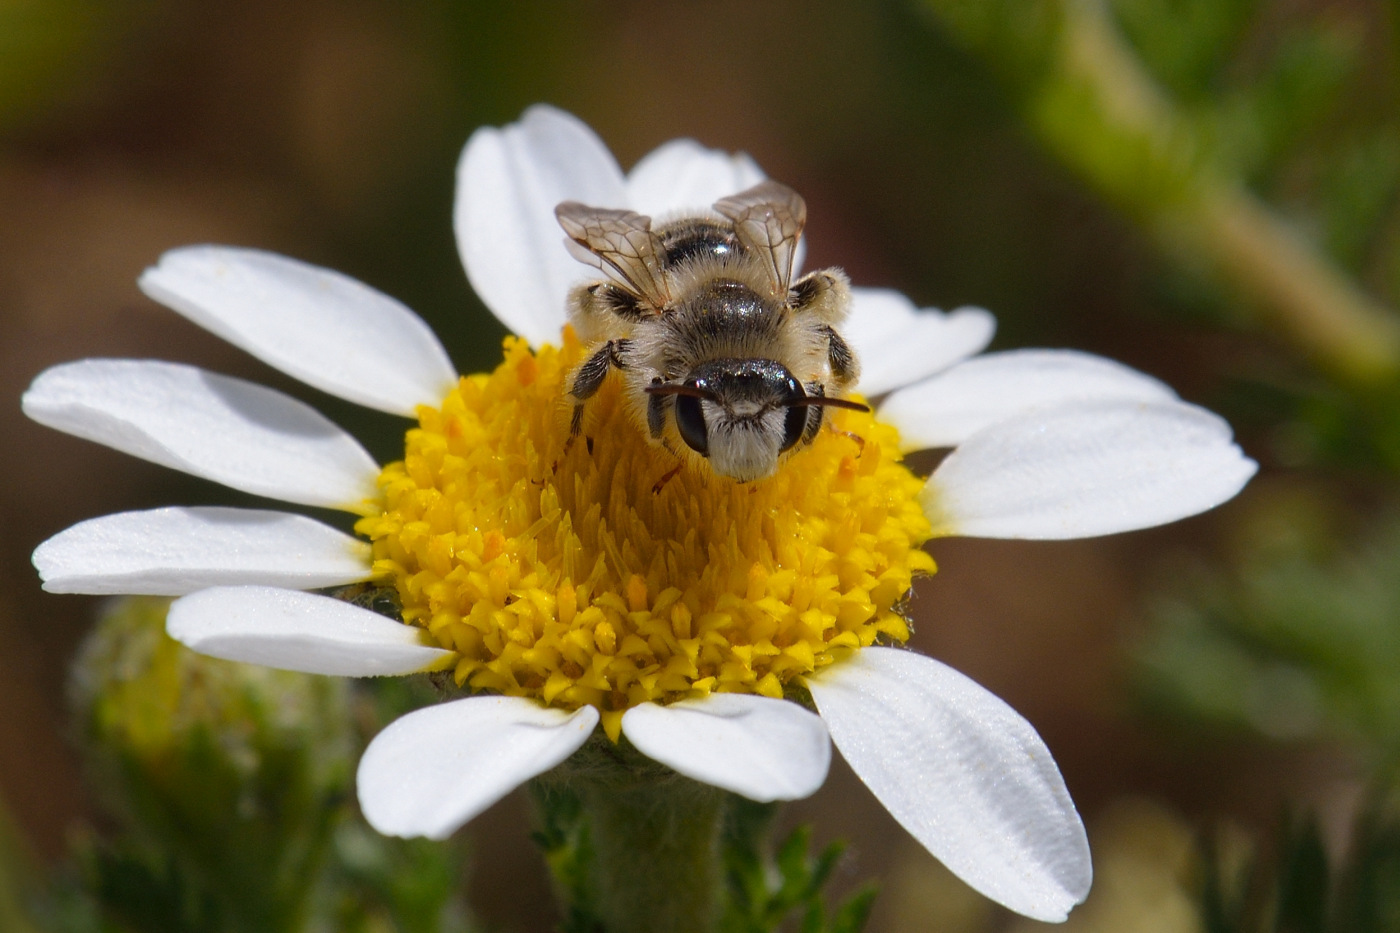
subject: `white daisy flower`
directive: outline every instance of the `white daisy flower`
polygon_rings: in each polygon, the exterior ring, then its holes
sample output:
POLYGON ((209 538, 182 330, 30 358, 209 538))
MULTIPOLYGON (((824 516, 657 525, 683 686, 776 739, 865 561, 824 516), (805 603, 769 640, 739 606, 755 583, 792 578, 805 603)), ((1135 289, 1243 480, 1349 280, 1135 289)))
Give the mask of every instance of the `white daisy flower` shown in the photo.
POLYGON ((358 793, 367 820, 385 834, 445 838, 511 790, 569 758, 599 727, 682 774, 758 801, 801 799, 824 783, 832 742, 892 815, 932 853, 977 890, 1028 917, 1059 921, 1087 894, 1092 872, 1084 829, 1049 751, 1029 724, 995 696, 940 662, 893 646, 909 637, 901 606, 913 577, 934 571, 921 546, 930 537, 1075 538, 1143 528, 1198 513, 1231 498, 1255 471, 1219 417, 1179 400, 1165 384, 1106 359, 1064 350, 982 354, 994 328, 987 311, 918 309, 898 292, 857 288, 844 334, 864 363, 860 393, 886 397, 874 415, 848 411, 773 477, 746 485, 685 473, 656 493, 670 455, 643 442, 608 386, 590 401, 589 445, 569 445, 563 381, 585 351, 563 324, 569 286, 597 275, 567 253, 552 209, 566 199, 654 214, 700 209, 763 178, 755 163, 680 140, 659 147, 625 175, 600 140, 571 115, 540 105, 506 128, 478 130, 460 159, 455 224, 462 259, 476 293, 515 334, 496 372, 459 378, 432 332, 401 303, 337 273, 259 251, 202 245, 170 251, 139 280, 146 294, 305 384, 375 409, 416 418, 403 460, 381 469, 353 438, 305 404, 270 389, 172 362, 91 359, 55 367, 39 375, 22 400, 26 414, 44 424, 260 497, 360 514, 356 538, 285 510, 173 507, 83 521, 40 545, 33 558, 49 592, 174 595, 169 634, 207 655, 314 673, 365 677, 448 669, 472 696, 408 713, 374 738, 358 769, 358 793), (366 581, 396 588, 406 624, 312 590, 366 581), (953 447, 925 482, 902 466, 903 451, 953 447), (787 698, 806 688, 820 716, 787 698))

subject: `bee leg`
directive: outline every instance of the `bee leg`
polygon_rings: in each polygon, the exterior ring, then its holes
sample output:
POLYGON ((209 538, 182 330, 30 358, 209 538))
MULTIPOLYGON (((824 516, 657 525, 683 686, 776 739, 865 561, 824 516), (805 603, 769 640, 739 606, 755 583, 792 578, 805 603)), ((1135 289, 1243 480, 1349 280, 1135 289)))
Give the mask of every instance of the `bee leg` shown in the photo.
MULTIPOLYGON (((658 395, 648 395, 647 418, 649 431, 653 440, 658 440, 663 437, 666 417, 666 396, 658 395)), ((664 381, 659 377, 653 380, 653 384, 660 384, 664 381)))
POLYGON ((830 368, 834 378, 840 385, 847 385, 854 381, 858 371, 854 354, 843 338, 830 325, 825 325, 821 328, 828 340, 828 356, 830 368))
MULTIPOLYGON (((670 443, 662 437, 661 429, 664 424, 664 408, 655 403, 662 401, 661 397, 653 396, 649 405, 649 419, 652 429, 653 437, 659 440, 660 446, 677 459, 676 465, 659 478, 651 489, 653 495, 659 494, 664 488, 680 471, 684 465, 684 460, 672 447, 670 443), (653 416, 653 411, 661 413, 653 416)), ((657 379, 657 384, 662 381, 657 379)))
POLYGON ((571 417, 570 434, 564 453, 567 454, 574 440, 581 432, 584 403, 598 391, 611 369, 624 369, 625 365, 621 354, 630 346, 630 340, 619 339, 606 342, 583 363, 575 374, 570 394, 577 400, 571 417))
POLYGON ((862 436, 849 431, 840 430, 836 433, 849 439, 855 443, 857 447, 857 457, 861 456, 864 452, 866 441, 862 436))
POLYGON ((557 474, 561 462, 570 452, 582 429, 584 403, 596 393, 612 368, 624 368, 619 354, 629 341, 616 340, 606 342, 580 366, 574 377, 570 392, 576 401, 571 417, 569 434, 558 459, 554 462, 551 472, 557 474))
POLYGON ((577 402, 574 407, 571 417, 569 434, 558 457, 554 461, 551 467, 551 475, 557 475, 560 466, 564 459, 568 456, 581 432, 584 407, 583 402, 577 402))
POLYGON ((666 473, 653 485, 652 490, 653 495, 659 494, 669 482, 672 479, 678 474, 684 465, 683 461, 678 463, 666 473))
MULTIPOLYGON (((839 429, 833 423, 824 421, 824 408, 817 406, 811 406, 808 423, 802 436, 802 443, 807 444, 812 442, 824 424, 831 424, 833 432, 852 440, 858 447, 857 457, 864 453, 865 439, 861 436, 852 432, 839 429)), ((826 396, 825 387, 820 383, 808 383, 804 387, 809 396, 826 396)))
MULTIPOLYGON (((810 406, 808 410, 807 422, 800 441, 804 446, 809 444, 814 440, 824 423, 824 409, 820 406, 810 406)), ((825 387, 820 383, 809 383, 804 387, 808 395, 819 396, 825 396, 825 387)))
POLYGON ((575 410, 573 433, 577 433, 580 417, 578 413, 584 402, 595 394, 612 368, 624 368, 619 353, 625 347, 626 341, 616 340, 606 342, 585 361, 576 372, 570 392, 579 402, 575 410))
POLYGON ((805 445, 810 444, 816 437, 824 423, 824 414, 822 408, 814 406, 809 411, 808 421, 802 436, 802 443, 805 445))
POLYGON ((791 307, 798 312, 809 311, 817 307, 835 291, 840 287, 836 279, 828 271, 817 271, 808 274, 793 283, 789 299, 791 307))
MULTIPOLYGON (((584 409, 584 402, 577 402, 574 407, 571 417, 569 434, 558 457, 554 461, 551 468, 551 475, 557 475, 560 465, 569 454, 581 432, 584 409)), ((592 439, 588 438, 588 450, 591 457, 592 451, 592 439)))

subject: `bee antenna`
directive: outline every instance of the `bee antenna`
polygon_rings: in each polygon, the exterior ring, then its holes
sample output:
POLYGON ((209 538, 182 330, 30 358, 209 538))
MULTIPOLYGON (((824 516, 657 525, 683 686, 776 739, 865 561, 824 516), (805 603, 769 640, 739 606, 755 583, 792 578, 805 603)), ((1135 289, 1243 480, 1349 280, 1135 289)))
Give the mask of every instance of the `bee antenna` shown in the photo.
POLYGON ((650 385, 644 389, 645 394, 660 396, 686 396, 706 400, 717 401, 717 396, 711 391, 699 387, 679 384, 650 385))
POLYGON ((825 396, 806 396, 801 398, 794 399, 786 403, 788 407, 810 407, 815 406, 840 408, 868 413, 871 409, 868 405, 842 398, 825 396))

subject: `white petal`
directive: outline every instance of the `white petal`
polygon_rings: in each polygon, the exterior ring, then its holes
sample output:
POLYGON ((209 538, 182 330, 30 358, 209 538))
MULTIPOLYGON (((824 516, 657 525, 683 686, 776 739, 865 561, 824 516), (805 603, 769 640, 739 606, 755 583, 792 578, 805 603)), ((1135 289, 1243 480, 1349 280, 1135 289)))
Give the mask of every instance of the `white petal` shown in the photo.
POLYGON ((841 754, 898 822, 952 871, 983 894, 1024 915, 1041 920, 1060 921, 1086 896, 1093 875, 1084 828, 1050 753, 1031 725, 1001 700, 960 673, 930 658, 899 649, 868 648, 807 678, 811 693, 841 754))
POLYGON ((521 784, 563 762, 588 740, 600 718, 595 707, 585 706, 571 714, 519 697, 478 696, 416 710, 393 722, 374 738, 361 759, 357 775, 358 795, 365 818, 378 831, 387 835, 444 839, 521 784))
POLYGON ((905 295, 893 290, 856 287, 852 289, 851 314, 838 330, 855 352, 862 368, 858 391, 869 397, 917 382, 981 351, 991 340, 995 331, 995 317, 981 308, 965 307, 946 313, 932 308, 918 309, 905 295))
POLYGON ((939 464, 920 496, 938 534, 980 537, 1054 539, 1087 537, 1155 526, 1204 511, 1232 498, 1258 469, 1231 440, 1230 427, 1216 415, 1185 403, 1104 401, 1077 404, 1019 416, 972 435, 939 464))
POLYGON ((649 702, 629 709, 622 718, 622 731, 642 753, 687 777, 728 790, 758 802, 800 799, 813 794, 825 780, 830 761, 830 741, 820 718, 793 702, 754 695, 725 693, 698 700, 683 701, 664 706, 649 702))
POLYGON ((32 557, 49 593, 182 595, 211 586, 256 583, 289 588, 316 588, 361 581, 370 577, 370 545, 304 516, 274 511, 222 508, 169 508, 107 515, 79 523, 42 543, 32 557))
POLYGON ((454 219, 459 251, 474 290, 501 322, 534 345, 558 341, 565 318, 565 301, 570 285, 597 275, 569 255, 563 244, 564 234, 553 213, 556 204, 571 199, 603 208, 627 205, 622 173, 613 157, 591 129, 572 115, 545 105, 529 107, 519 122, 502 128, 484 127, 472 134, 459 161, 454 219))
POLYGON ((442 346, 425 323, 400 302, 342 274, 267 252, 216 246, 195 246, 170 251, 143 274, 139 284, 146 294, 272 366, 316 388, 358 404, 411 417, 417 405, 438 405, 456 381, 456 373, 442 346))
POLYGON ((666 143, 644 156, 627 176, 628 206, 637 211, 657 218, 680 213, 690 214, 710 212, 716 201, 751 187, 764 179, 764 173, 746 153, 730 154, 720 150, 709 149, 690 139, 677 139, 666 143))
POLYGON ((167 617, 167 633, 193 650, 219 658, 308 673, 344 676, 375 676, 414 673, 451 664, 456 652, 425 645, 424 631, 341 600, 315 594, 264 586, 234 586, 205 589, 179 599, 172 604, 167 617))
POLYGON ((254 494, 296 503, 354 510, 374 494, 378 466, 354 439, 309 406, 266 387, 168 362, 94 359, 55 366, 39 375, 21 400, 24 412, 35 421, 141 458, 254 494))
POLYGON ((1109 359, 1075 351, 1030 349, 983 355, 960 364, 924 382, 895 391, 879 408, 879 418, 898 427, 905 451, 957 445, 972 434, 999 421, 1031 411, 1059 406, 1072 402, 1096 400, 1171 401, 1177 395, 1162 382, 1109 359))

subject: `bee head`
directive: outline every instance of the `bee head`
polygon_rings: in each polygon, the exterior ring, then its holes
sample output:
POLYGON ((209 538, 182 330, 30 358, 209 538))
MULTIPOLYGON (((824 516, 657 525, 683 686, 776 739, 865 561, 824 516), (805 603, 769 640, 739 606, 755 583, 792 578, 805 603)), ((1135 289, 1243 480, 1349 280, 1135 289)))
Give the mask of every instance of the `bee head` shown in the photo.
POLYGON ((849 407, 868 411, 865 405, 823 395, 819 384, 812 393, 782 364, 773 359, 714 359, 696 366, 680 383, 652 385, 645 390, 652 396, 674 396, 673 412, 677 431, 688 447, 706 458, 716 472, 742 482, 765 478, 775 471, 779 457, 802 441, 810 441, 821 424, 823 406, 849 407))

